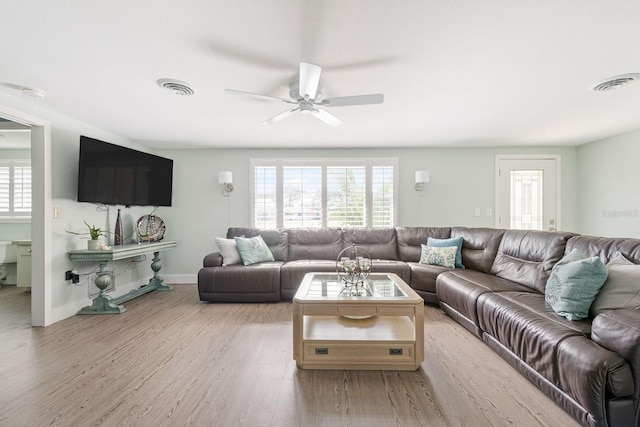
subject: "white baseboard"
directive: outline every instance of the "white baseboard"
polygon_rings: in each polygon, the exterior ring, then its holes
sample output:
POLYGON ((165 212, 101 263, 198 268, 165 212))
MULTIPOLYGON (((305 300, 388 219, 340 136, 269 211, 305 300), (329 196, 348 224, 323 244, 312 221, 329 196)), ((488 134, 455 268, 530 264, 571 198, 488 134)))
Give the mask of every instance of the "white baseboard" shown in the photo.
POLYGON ((160 276, 164 279, 164 283, 169 284, 197 284, 197 274, 174 274, 162 275, 160 276))

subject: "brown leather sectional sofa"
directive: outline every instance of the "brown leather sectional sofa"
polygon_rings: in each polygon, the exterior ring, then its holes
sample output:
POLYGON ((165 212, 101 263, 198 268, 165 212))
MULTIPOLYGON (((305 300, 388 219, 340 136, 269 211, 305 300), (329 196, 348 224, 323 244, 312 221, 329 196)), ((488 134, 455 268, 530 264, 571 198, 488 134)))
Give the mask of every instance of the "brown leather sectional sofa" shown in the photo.
POLYGON ((367 251, 373 260, 373 271, 395 272, 428 302, 439 304, 444 311, 485 343, 583 425, 594 426, 640 426, 640 310, 626 309, 612 310, 584 320, 570 321, 556 314, 545 301, 544 289, 553 265, 575 248, 590 256, 599 256, 605 264, 618 252, 640 265, 640 240, 634 239, 591 237, 562 232, 547 232, 456 227, 400 227, 381 229, 345 228, 310 228, 271 230, 247 228, 229 228, 227 238, 262 235, 276 261, 247 266, 241 265, 222 266, 222 259, 219 253, 207 254, 197 278, 200 300, 226 302, 265 302, 292 298, 305 273, 313 271, 335 271, 335 260, 342 249, 355 244, 367 251), (428 238, 463 237, 462 257, 465 270, 419 264, 421 248, 428 238))

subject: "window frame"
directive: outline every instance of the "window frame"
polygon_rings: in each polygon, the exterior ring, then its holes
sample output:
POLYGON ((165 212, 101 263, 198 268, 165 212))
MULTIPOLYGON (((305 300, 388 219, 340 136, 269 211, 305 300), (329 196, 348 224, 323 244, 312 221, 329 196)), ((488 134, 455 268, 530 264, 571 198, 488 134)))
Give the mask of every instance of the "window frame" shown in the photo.
POLYGON ((0 167, 9 167, 9 174, 10 178, 9 185, 9 212, 0 212, 0 222, 4 223, 19 222, 27 222, 31 221, 33 209, 33 170, 31 162, 31 159, 15 158, 17 159, 0 159, 0 167), (31 170, 31 207, 28 211, 20 212, 16 212, 15 199, 15 167, 29 167, 31 170))
POLYGON ((396 227, 398 223, 398 208, 399 190, 398 178, 399 174, 398 167, 398 158, 383 158, 249 158, 249 189, 250 221, 253 227, 256 227, 255 172, 255 167, 276 167, 276 228, 284 228, 283 167, 321 167, 322 187, 322 227, 327 227, 327 167, 342 167, 346 166, 365 167, 365 194, 366 199, 365 206, 366 214, 364 227, 373 227, 373 202, 372 173, 373 167, 388 166, 393 168, 393 207, 392 211, 393 223, 384 227, 380 226, 375 228, 396 227))

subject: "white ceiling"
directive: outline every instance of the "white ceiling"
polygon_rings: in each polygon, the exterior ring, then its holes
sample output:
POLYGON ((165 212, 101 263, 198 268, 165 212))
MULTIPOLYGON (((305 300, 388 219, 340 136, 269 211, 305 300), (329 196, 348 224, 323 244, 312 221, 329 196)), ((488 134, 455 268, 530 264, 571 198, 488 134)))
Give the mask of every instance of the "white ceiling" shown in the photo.
POLYGON ((75 0, 55 1, 23 0, 2 3, 0 58, 0 91, 22 96, 12 85, 32 87, 46 92, 46 98, 30 100, 122 136, 160 148, 219 147, 347 147, 543 145, 574 145, 640 128, 640 82, 609 92, 593 92, 590 87, 611 76, 640 71, 640 48, 638 42, 640 3, 636 0, 446 0, 191 0, 187 1, 75 0), (320 64, 325 98, 382 92, 385 96, 385 104, 330 109, 346 124, 333 129, 311 116, 296 115, 271 126, 262 123, 290 106, 224 93, 225 87, 287 98, 288 84, 296 78, 300 60, 320 64), (179 97, 155 85, 159 78, 173 78, 189 82, 197 92, 193 97, 179 97))

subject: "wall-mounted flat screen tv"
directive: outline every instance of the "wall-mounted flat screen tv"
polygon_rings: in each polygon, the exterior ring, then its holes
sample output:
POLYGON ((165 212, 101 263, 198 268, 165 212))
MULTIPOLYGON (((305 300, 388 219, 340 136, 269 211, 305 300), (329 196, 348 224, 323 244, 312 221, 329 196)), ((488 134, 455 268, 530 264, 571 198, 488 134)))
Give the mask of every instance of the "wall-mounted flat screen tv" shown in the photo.
POLYGON ((171 206, 172 198, 173 160, 94 139, 84 136, 80 136, 78 190, 78 201, 111 205, 140 206, 171 206))

